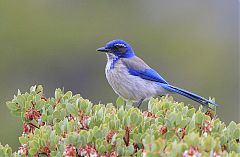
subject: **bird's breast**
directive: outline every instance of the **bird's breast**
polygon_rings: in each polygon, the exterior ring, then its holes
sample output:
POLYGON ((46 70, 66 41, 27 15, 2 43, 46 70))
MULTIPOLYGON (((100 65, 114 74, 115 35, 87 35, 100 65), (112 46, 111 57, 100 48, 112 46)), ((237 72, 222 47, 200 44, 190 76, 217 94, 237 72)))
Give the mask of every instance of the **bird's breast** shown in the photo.
POLYGON ((122 62, 120 61, 116 62, 113 68, 113 62, 108 61, 108 63, 107 63, 105 71, 107 80, 114 90, 116 92, 119 94, 118 91, 122 89, 119 89, 124 86, 124 83, 121 81, 124 81, 126 78, 127 73, 126 75, 127 70, 126 72, 126 67, 122 66, 124 65, 118 62, 122 62))
POLYGON ((111 68, 112 62, 108 61, 105 71, 107 80, 115 92, 120 96, 127 100, 140 101, 138 100, 144 99, 142 98, 147 99, 153 96, 158 95, 159 90, 159 86, 154 82, 147 80, 141 78, 137 76, 130 75, 127 67, 122 63, 121 59, 115 63, 114 68, 111 68))

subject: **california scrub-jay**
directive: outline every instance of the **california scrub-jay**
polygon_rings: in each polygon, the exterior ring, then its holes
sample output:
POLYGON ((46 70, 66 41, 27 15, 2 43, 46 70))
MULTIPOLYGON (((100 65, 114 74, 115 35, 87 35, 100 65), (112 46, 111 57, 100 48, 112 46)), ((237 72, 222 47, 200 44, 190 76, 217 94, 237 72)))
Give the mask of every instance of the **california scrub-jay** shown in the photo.
POLYGON ((114 40, 107 43, 105 47, 98 48, 96 51, 105 52, 107 56, 107 64, 105 70, 106 77, 109 83, 115 92, 120 96, 127 101, 130 100, 138 103, 137 107, 140 107, 141 103, 145 100, 147 100, 154 96, 159 96, 165 95, 169 93, 177 93, 188 98, 193 100, 205 106, 209 107, 208 103, 218 107, 218 105, 200 96, 180 88, 171 85, 163 78, 153 69, 148 66, 143 60, 136 56, 133 50, 130 45, 126 42, 122 40, 114 40))

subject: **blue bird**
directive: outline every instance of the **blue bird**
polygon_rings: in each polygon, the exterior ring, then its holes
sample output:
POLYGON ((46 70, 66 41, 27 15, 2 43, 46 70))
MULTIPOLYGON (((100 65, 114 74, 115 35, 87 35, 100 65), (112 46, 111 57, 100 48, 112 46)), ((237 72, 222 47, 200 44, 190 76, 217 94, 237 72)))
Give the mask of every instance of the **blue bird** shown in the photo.
POLYGON ((143 101, 150 99, 152 97, 160 95, 161 96, 165 95, 169 93, 176 93, 186 97, 195 101, 201 104, 210 108, 209 103, 215 106, 219 106, 213 102, 206 99, 198 95, 177 87, 170 84, 153 69, 148 66, 143 60, 136 56, 133 50, 130 45, 126 42, 118 39, 119 40, 113 40, 109 42, 103 47, 97 49, 96 51, 105 52, 107 56, 107 64, 105 70, 106 77, 109 83, 115 92, 126 101, 130 100, 137 103, 137 107, 140 107, 143 101))

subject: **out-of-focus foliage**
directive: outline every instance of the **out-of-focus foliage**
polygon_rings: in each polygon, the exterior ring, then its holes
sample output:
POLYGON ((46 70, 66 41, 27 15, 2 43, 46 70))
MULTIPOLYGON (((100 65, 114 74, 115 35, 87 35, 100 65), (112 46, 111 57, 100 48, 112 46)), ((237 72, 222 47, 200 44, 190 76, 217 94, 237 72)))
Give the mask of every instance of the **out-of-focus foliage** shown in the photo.
POLYGON ((121 98, 117 99, 115 107, 113 104, 93 104, 88 100, 82 98, 79 94, 73 95, 71 91, 65 93, 60 89, 56 89, 55 93, 55 97, 45 98, 42 86, 32 86, 29 93, 23 94, 19 91, 12 101, 8 101, 7 105, 13 115, 20 117, 23 122, 23 134, 19 138, 20 146, 17 152, 12 154, 11 148, 7 145, 4 147, 0 145, 0 156, 60 156, 70 157, 79 156, 100 156, 104 157, 111 156, 166 156, 181 156, 185 157, 198 156, 212 156, 216 157, 223 156, 239 156, 240 152, 240 124, 237 124, 233 121, 227 126, 217 117, 215 111, 206 109, 201 107, 197 110, 191 106, 186 106, 182 103, 174 102, 172 97, 164 97, 160 99, 150 99, 148 106, 148 110, 143 112, 137 108, 133 108, 132 103, 125 104, 121 98))
MULTIPOLYGON (((231 120, 240 122, 238 101, 239 93, 238 88, 239 84, 238 37, 238 0, 213 0, 209 1, 197 0, 138 0, 124 1, 102 0, 72 0, 68 1, 64 0, 0 0, 0 109, 0 124, 7 127, 0 127, 0 140, 3 145, 8 144, 16 151, 18 144, 16 139, 21 133, 19 120, 11 117, 4 103, 11 98, 16 88, 28 91, 27 87, 37 84, 43 84, 48 87, 45 91, 46 96, 50 97, 55 89, 59 87, 78 93, 96 103, 114 102, 117 97, 105 79, 104 70, 106 62, 106 56, 95 51, 99 47, 104 45, 107 41, 118 38, 124 39, 132 45, 136 54, 157 71, 170 83, 198 94, 205 97, 215 97, 220 106, 218 114, 227 125, 231 120)), ((195 105, 197 104, 184 98, 174 95, 175 100, 195 105)), ((147 104, 141 107, 146 110, 147 104)))

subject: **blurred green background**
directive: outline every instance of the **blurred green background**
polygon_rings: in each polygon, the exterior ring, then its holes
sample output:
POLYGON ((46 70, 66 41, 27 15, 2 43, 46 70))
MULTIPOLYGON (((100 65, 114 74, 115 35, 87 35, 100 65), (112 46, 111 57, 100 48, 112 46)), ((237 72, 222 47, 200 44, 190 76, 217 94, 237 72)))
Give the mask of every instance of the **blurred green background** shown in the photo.
MULTIPOLYGON (((93 1, 81 0, 40 0, 0 0, 0 72, 1 76, 0 87, 0 141, 4 144, 8 143, 16 150, 18 146, 18 138, 22 133, 21 120, 11 116, 5 104, 6 101, 12 99, 18 88, 24 92, 29 90, 30 86, 37 84, 44 84, 46 96, 53 96, 55 88, 60 87, 78 93, 96 103, 114 102, 117 96, 110 87, 105 79, 104 70, 106 62, 106 56, 95 51, 95 49, 102 46, 110 40, 120 38, 129 42, 133 47, 136 53, 152 67, 159 71, 168 82, 199 94, 207 98, 211 96, 216 98, 216 102, 220 105, 218 112, 220 118, 227 123, 232 120, 239 122, 239 92, 238 37, 238 0, 213 0, 209 1, 195 0, 170 0, 166 1, 152 0, 113 1, 97 0, 93 1)), ((181 97, 175 96, 176 100, 198 105, 181 97)))

